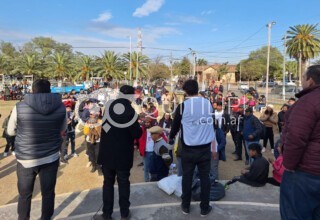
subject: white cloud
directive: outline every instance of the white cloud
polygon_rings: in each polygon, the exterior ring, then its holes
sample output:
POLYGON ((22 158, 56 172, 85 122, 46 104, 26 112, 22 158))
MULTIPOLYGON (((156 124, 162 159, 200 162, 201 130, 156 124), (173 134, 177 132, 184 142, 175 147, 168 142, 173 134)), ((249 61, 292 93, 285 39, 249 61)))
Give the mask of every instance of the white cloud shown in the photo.
POLYGON ((210 15, 214 12, 211 10, 205 10, 201 12, 202 17, 203 16, 206 15, 210 15))
POLYGON ((180 22, 188 23, 197 24, 203 24, 204 22, 204 21, 197 17, 193 16, 179 16, 178 18, 180 22))
POLYGON ((149 15, 154 12, 156 12, 161 8, 165 1, 166 0, 148 0, 139 8, 137 8, 133 14, 133 16, 138 17, 144 17, 149 15))
POLYGON ((109 21, 112 17, 112 14, 109 12, 103 12, 105 13, 101 13, 98 18, 92 20, 92 21, 97 22, 105 22, 109 21))

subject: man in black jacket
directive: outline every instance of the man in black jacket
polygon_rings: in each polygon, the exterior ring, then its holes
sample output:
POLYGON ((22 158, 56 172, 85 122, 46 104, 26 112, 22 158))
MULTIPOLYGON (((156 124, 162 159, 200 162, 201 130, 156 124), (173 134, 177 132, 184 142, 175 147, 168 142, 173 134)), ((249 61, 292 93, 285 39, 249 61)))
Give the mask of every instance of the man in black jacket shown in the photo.
POLYGON ((119 192, 119 200, 121 219, 127 219, 131 216, 129 211, 130 203, 129 199, 130 195, 130 180, 129 182, 130 171, 133 165, 134 147, 134 140, 139 138, 142 134, 142 129, 141 129, 137 119, 137 115, 131 104, 135 90, 132 86, 125 85, 120 88, 120 93, 119 98, 110 102, 110 105, 106 105, 105 115, 106 119, 103 120, 103 127, 101 137, 98 160, 98 164, 101 164, 104 177, 103 192, 103 214, 99 216, 95 216, 95 219, 111 219, 113 211, 114 197, 114 188, 115 178, 117 175, 117 180, 119 192))
POLYGON ((19 220, 24 220, 30 218, 31 201, 34 184, 37 174, 39 174, 42 198, 42 212, 41 219, 51 219, 54 212, 55 189, 57 174, 59 163, 59 150, 62 143, 61 133, 65 131, 67 127, 66 109, 61 100, 61 94, 52 94, 50 88, 50 82, 46 80, 36 80, 32 86, 33 93, 25 95, 24 101, 17 103, 12 112, 8 126, 7 131, 10 136, 16 136, 15 143, 15 150, 17 162, 18 192, 19 190, 18 210, 19 220))

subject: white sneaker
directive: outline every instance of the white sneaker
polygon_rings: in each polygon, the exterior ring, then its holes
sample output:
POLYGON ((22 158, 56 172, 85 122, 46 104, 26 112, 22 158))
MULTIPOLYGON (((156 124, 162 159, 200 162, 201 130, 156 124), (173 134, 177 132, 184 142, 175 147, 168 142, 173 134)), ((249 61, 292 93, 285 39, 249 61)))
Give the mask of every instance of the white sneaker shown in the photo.
POLYGON ((64 159, 67 160, 69 159, 67 154, 66 156, 65 154, 64 159))
POLYGON ((261 152, 263 153, 267 150, 265 149, 267 148, 263 147, 261 152))
POLYGON ((14 155, 16 155, 15 151, 12 151, 12 155, 16 156, 14 155))
POLYGON ((274 149, 271 149, 271 153, 274 154, 274 149))
POLYGON ((71 154, 72 157, 79 157, 79 155, 75 153, 71 154))
POLYGON ((7 157, 8 153, 6 152, 4 152, 3 155, 3 157, 7 157))

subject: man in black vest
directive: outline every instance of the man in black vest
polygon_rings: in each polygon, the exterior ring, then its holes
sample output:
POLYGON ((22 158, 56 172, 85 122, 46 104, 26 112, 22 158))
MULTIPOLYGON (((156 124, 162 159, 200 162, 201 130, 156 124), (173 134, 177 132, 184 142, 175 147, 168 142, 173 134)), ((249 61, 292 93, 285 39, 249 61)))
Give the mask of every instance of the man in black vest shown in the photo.
POLYGON ((57 174, 59 163, 59 151, 62 141, 61 132, 65 131, 67 126, 66 109, 62 103, 60 95, 51 93, 49 81, 40 79, 34 82, 32 86, 33 94, 29 94, 25 95, 24 101, 17 103, 12 112, 7 129, 8 134, 12 136, 16 135, 15 146, 15 150, 17 162, 18 192, 19 190, 18 210, 19 220, 23 220, 30 219, 31 202, 35 179, 38 174, 40 180, 42 199, 42 212, 41 219, 51 219, 54 212, 55 189, 57 174))
POLYGON ((114 199, 114 188, 115 178, 117 177, 118 188, 119 192, 119 200, 121 219, 130 219, 130 210, 129 212, 130 203, 129 199, 130 195, 130 180, 129 182, 130 171, 133 165, 134 147, 134 140, 139 139, 142 134, 142 130, 138 122, 138 117, 131 105, 134 96, 135 90, 132 86, 125 85, 120 88, 120 94, 118 99, 110 101, 106 104, 105 115, 106 119, 104 119, 98 158, 98 164, 102 165, 102 169, 104 177, 103 192, 103 215, 94 216, 94 219, 112 219, 114 199))

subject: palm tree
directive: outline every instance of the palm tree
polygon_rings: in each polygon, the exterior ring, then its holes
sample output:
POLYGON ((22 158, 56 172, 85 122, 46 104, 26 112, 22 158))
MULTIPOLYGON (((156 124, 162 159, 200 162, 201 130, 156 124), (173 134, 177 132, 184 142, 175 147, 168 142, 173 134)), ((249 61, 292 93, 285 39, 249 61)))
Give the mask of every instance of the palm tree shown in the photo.
POLYGON ((286 70, 290 75, 288 76, 292 75, 293 76, 297 76, 297 68, 298 70, 297 66, 297 62, 295 61, 289 61, 287 62, 286 63, 286 70))
POLYGON ((98 64, 97 70, 98 76, 106 78, 112 78, 121 79, 123 76, 123 64, 121 59, 119 55, 118 55, 113 51, 105 51, 102 57, 98 58, 97 61, 97 66, 98 64))
MULTIPOLYGON (((132 79, 139 79, 139 80, 144 77, 147 77, 147 72, 149 61, 150 61, 148 57, 144 55, 140 54, 142 53, 133 52, 131 55, 131 61, 132 75, 132 79)), ((127 68, 129 73, 130 71, 130 53, 127 53, 123 55, 124 61, 125 62, 127 63, 127 68)))
POLYGON ((35 75, 42 78, 43 74, 41 66, 41 62, 39 58, 36 54, 25 54, 20 57, 20 58, 16 60, 16 65, 15 63, 16 68, 13 71, 13 73, 17 73, 19 72, 25 75, 35 75))
POLYGON ((7 59, 5 55, 0 55, 0 74, 5 74, 9 73, 7 72, 8 64, 7 59))
POLYGON ((50 68, 54 77, 58 79, 62 79, 67 76, 69 79, 70 77, 73 78, 70 75, 72 67, 71 64, 71 58, 63 53, 56 52, 51 58, 51 66, 50 68))
POLYGON ((286 46, 287 44, 287 53, 289 54, 290 58, 294 58, 298 61, 301 55, 302 72, 306 69, 306 65, 309 60, 319 56, 320 50, 320 33, 318 29, 317 30, 318 24, 313 25, 307 24, 303 24, 305 25, 297 25, 292 27, 288 27, 290 28, 287 32, 288 36, 287 37, 288 40, 286 46))
POLYGON ((75 76, 75 80, 77 80, 81 78, 84 81, 88 80, 93 75, 89 75, 92 74, 94 63, 94 59, 92 57, 85 55, 83 56, 81 56, 76 65, 77 65, 79 69, 79 73, 75 76))
POLYGON ((197 60, 197 66, 204 66, 208 65, 208 61, 202 58, 201 58, 197 60))

